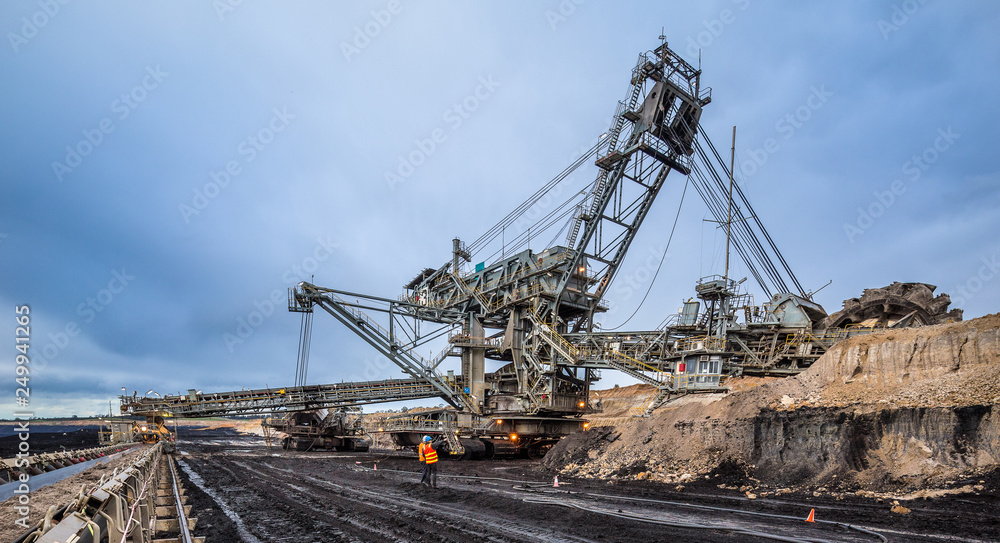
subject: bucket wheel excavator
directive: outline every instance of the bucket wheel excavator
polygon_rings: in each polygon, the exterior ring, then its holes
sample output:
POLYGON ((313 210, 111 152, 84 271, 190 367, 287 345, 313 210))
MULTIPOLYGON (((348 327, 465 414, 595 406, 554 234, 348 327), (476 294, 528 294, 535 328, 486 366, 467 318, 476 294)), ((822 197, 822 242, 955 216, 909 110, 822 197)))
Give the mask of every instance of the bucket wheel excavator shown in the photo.
POLYGON ((951 300, 947 294, 934 295, 937 286, 921 283, 905 283, 895 282, 888 286, 880 288, 865 289, 861 297, 845 300, 843 309, 829 316, 824 323, 826 327, 831 328, 853 326, 879 326, 892 328, 931 325, 962 320, 963 313, 961 309, 948 309, 951 300))
POLYGON ((155 416, 199 417, 253 413, 283 413, 285 418, 264 424, 289 436, 288 447, 327 446, 342 450, 362 447, 357 426, 342 424, 355 405, 439 397, 449 408, 384 419, 368 431, 388 432, 399 446, 412 446, 421 435, 435 435, 445 442, 445 452, 466 457, 525 454, 540 455, 564 436, 587 428, 585 415, 599 409, 590 403, 590 389, 604 371, 619 371, 657 389, 652 401, 634 414, 646 415, 669 399, 685 393, 725 391, 728 377, 741 374, 788 375, 801 372, 836 341, 883 326, 921 325, 961 318, 961 310, 947 311, 947 295, 933 296, 934 286, 899 282, 846 302, 844 310, 830 316, 802 287, 731 172, 736 140, 728 164, 701 128, 702 108, 711 102, 711 89, 701 87, 701 70, 681 58, 664 42, 653 51, 639 54, 625 98, 619 103, 609 130, 584 154, 471 244, 452 239, 451 258, 438 268, 426 268, 405 285, 401 297, 374 296, 302 282, 289 289, 289 311, 303 313, 296 387, 207 394, 196 393, 158 398, 122 398, 122 412, 155 416), (726 273, 702 278, 695 287, 696 295, 653 330, 621 331, 601 329, 599 320, 608 307, 604 300, 640 228, 669 178, 684 184, 677 214, 689 187, 694 188, 718 224, 727 226, 726 273), (304 385, 313 314, 318 306, 403 371, 405 378, 371 382, 304 385), (596 179, 585 189, 556 204, 560 184, 588 160, 596 166, 596 179), (767 301, 758 304, 729 273, 728 256, 731 246, 767 301), (460 371, 440 369, 448 357, 460 358, 460 371), (432 350, 437 343, 439 354, 425 358, 417 353, 432 350), (556 235, 539 249, 538 236, 556 235))

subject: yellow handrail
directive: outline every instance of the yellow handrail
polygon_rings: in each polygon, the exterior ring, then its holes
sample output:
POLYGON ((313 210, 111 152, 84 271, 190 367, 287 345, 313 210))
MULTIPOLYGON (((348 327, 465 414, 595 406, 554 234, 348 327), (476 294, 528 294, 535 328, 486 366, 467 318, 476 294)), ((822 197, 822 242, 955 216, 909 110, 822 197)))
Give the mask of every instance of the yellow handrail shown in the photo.
POLYGON ((675 348, 678 351, 705 350, 714 350, 719 351, 724 350, 725 342, 720 338, 712 336, 698 336, 700 337, 685 338, 678 341, 675 348))

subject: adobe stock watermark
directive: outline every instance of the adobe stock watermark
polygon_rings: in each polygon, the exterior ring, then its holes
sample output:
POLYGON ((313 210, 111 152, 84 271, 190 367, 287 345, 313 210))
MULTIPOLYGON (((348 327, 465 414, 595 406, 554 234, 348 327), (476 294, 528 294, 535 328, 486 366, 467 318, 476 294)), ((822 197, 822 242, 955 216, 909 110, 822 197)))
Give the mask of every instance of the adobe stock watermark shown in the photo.
POLYGON ((520 235, 532 227, 543 215, 545 211, 552 207, 556 200, 564 192, 567 181, 563 179, 563 182, 557 184, 550 189, 537 200, 515 220, 512 226, 514 236, 520 235))
MULTIPOLYGON (((95 128, 81 130, 82 137, 77 143, 66 146, 66 155, 63 162, 54 161, 50 164, 58 181, 62 182, 65 176, 81 165, 84 159, 92 154, 116 128, 115 121, 112 117, 105 117, 98 121, 95 128)), ((162 71, 159 65, 154 68, 147 65, 146 73, 137 84, 132 87, 129 91, 121 93, 119 97, 113 100, 110 105, 111 112, 118 121, 122 121, 128 118, 137 107, 148 98, 150 92, 158 88, 169 73, 162 71)))
POLYGON ((219 18, 220 22, 224 22, 226 17, 236 11, 237 8, 243 5, 244 0, 215 0, 211 3, 213 8, 219 18))
MULTIPOLYGON (((718 17, 710 19, 703 20, 703 24, 704 30, 699 31, 695 36, 688 36, 686 52, 691 59, 698 58, 700 50, 707 48, 713 44, 724 32, 726 28, 737 20, 737 14, 731 8, 723 8, 719 13, 718 17)), ((740 11, 744 11, 750 6, 750 0, 730 0, 740 11)))
POLYGON ((448 140, 449 134, 453 133, 463 126, 473 113, 479 110, 483 103, 490 99, 502 83, 495 80, 492 75, 479 76, 477 84, 471 92, 461 100, 454 103, 441 115, 443 125, 431 130, 425 138, 418 138, 414 140, 414 149, 405 154, 396 156, 398 160, 395 170, 388 170, 383 173, 390 190, 394 191, 397 185, 409 179, 415 172, 440 146, 448 140))
MULTIPOLYGON (((563 194, 567 188, 573 185, 576 181, 575 175, 580 172, 573 172, 553 187, 532 204, 529 208, 516 219, 512 225, 515 236, 523 233, 534 225, 553 204, 558 203, 557 198, 563 194)), ((595 137, 587 144, 575 151, 570 156, 569 164, 574 163, 587 153, 603 139, 607 137, 606 133, 595 137)), ((614 120, 613 116, 605 121, 609 126, 614 120)))
POLYGON ((56 17, 61 11, 61 7, 67 5, 71 0, 42 0, 36 3, 40 9, 36 11, 29 17, 22 17, 19 32, 10 31, 7 36, 12 48, 15 53, 19 52, 21 48, 38 35, 41 29, 48 25, 50 21, 56 17))
POLYGON ((951 297, 953 306, 958 307, 963 305, 982 291, 986 283, 990 282, 1000 274, 1000 261, 995 253, 988 258, 984 256, 979 260, 983 263, 974 274, 968 277, 964 283, 954 286, 953 291, 959 295, 951 297))
POLYGON ((550 26, 551 30, 556 30, 559 25, 566 22, 570 17, 576 13, 578 7, 585 3, 587 0, 560 0, 555 9, 555 10, 550 9, 546 10, 544 14, 550 26))
POLYGON ((39 348, 38 341, 45 341, 36 339, 34 345, 34 354, 31 359, 34 370, 44 370, 50 361, 54 360, 71 344, 72 340, 81 334, 84 325, 94 322, 102 312, 106 309, 136 280, 136 276, 129 274, 124 267, 118 270, 111 270, 109 279, 105 287, 97 290, 92 296, 88 296, 76 306, 75 311, 81 322, 70 320, 54 332, 50 332, 47 336, 48 342, 39 348))
POLYGON ((632 300, 637 294, 641 296, 645 294, 649 286, 661 264, 668 256, 664 254, 667 248, 663 245, 648 248, 645 259, 628 273, 618 275, 614 280, 613 295, 605 297, 616 301, 603 316, 607 317, 616 315, 625 302, 632 300))
POLYGON ((183 202, 178 205, 178 210, 185 224, 190 224, 192 217, 200 215, 214 199, 218 197, 243 170, 243 165, 253 162, 264 149, 275 140, 276 135, 284 131, 297 116, 287 112, 287 107, 280 109, 274 108, 270 119, 263 127, 237 144, 235 151, 242 159, 242 165, 239 159, 228 160, 222 169, 207 172, 210 180, 201 187, 193 188, 190 203, 183 202))
POLYGON ((857 237, 863 234, 874 226, 876 220, 884 215, 896 202, 899 196, 905 193, 908 188, 907 183, 912 183, 918 181, 926 171, 946 153, 960 137, 950 126, 946 129, 938 129, 937 136, 930 145, 920 153, 913 156, 901 166, 902 179, 896 179, 891 182, 886 190, 877 190, 873 192, 873 200, 865 206, 857 208, 858 216, 854 222, 844 222, 843 228, 849 242, 854 243, 857 237))
MULTIPOLYGON (((813 117, 814 113, 821 109, 835 93, 826 89, 825 84, 810 86, 810 93, 802 104, 778 118, 774 125, 774 129, 783 141, 787 141, 813 117)), ((767 163, 770 157, 781 149, 780 140, 774 136, 764 139, 763 146, 758 148, 753 147, 741 153, 745 156, 739 161, 738 166, 745 179, 753 176, 767 163)))
POLYGON ((277 309, 285 307, 287 303, 287 288, 307 279, 326 261, 332 256, 334 250, 340 246, 327 235, 326 239, 317 238, 317 244, 310 255, 305 257, 298 263, 291 266, 282 273, 280 279, 285 288, 274 289, 265 297, 252 302, 253 309, 248 312, 246 316, 241 316, 236 319, 236 326, 230 331, 224 332, 221 338, 230 354, 234 354, 236 346, 241 345, 253 335, 277 309))
POLYGON ((391 369, 399 367, 386 357, 381 356, 374 359, 365 357, 364 364, 364 369, 360 372, 356 371, 350 375, 347 382, 359 382, 381 380, 391 378, 391 369))
POLYGON ((888 20, 884 19, 880 19, 875 23, 884 41, 888 41, 893 33, 897 32, 906 24, 910 21, 912 16, 916 14, 920 9, 929 0, 906 0, 898 4, 893 4, 888 20))
POLYGON ((370 19, 361 26, 356 26, 351 41, 342 41, 340 45, 341 51, 346 61, 351 62, 353 58, 358 55, 371 44, 374 39, 381 35, 398 14, 402 13, 404 7, 400 0, 390 0, 384 8, 370 12, 370 19))

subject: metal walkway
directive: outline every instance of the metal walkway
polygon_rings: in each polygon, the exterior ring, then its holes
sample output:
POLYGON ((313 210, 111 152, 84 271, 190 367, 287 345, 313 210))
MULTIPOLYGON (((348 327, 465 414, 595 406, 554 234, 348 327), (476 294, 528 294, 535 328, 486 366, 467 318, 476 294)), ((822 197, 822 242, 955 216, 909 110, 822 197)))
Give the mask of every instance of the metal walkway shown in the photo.
POLYGON ((408 379, 391 379, 380 381, 343 383, 274 389, 262 389, 203 394, 192 392, 186 395, 159 398, 141 397, 122 398, 121 409, 123 414, 146 415, 163 415, 190 418, 245 414, 253 414, 291 411, 439 397, 441 393, 439 389, 427 381, 408 379))

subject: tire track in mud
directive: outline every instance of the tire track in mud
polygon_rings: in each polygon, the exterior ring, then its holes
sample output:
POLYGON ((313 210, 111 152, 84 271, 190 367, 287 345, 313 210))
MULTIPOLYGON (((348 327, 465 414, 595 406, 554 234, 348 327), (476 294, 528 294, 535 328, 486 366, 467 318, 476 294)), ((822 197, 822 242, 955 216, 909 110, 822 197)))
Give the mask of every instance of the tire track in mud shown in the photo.
MULTIPOLYGON (((380 510, 411 518, 418 522, 433 522, 439 526, 462 532, 456 541, 469 541, 470 539, 500 543, 515 543, 527 541, 579 543, 595 543, 594 540, 560 534, 550 529, 533 526, 508 520, 501 520, 491 516, 441 503, 428 502, 407 498, 398 498, 379 492, 336 483, 262 462, 262 466, 271 470, 267 473, 276 480, 290 486, 302 483, 325 489, 362 506, 376 507, 380 510), (290 477, 291 481, 283 480, 277 473, 290 477)), ((241 462, 233 462, 247 469, 253 469, 248 465, 241 462)))
POLYGON ((725 541, 764 541, 758 538, 714 531, 667 528, 630 519, 610 517, 549 504, 529 504, 524 501, 524 493, 504 486, 488 488, 475 484, 447 484, 440 490, 427 490, 415 482, 419 472, 396 473, 391 469, 380 472, 360 468, 340 457, 305 458, 282 454, 256 453, 210 446, 196 453, 202 472, 210 473, 214 482, 247 520, 249 530, 265 541, 391 541, 421 543, 488 541, 495 543, 523 543, 561 541, 571 543, 594 543, 598 541, 661 541, 669 533, 672 540, 725 541))
POLYGON ((222 456, 204 458, 199 469, 204 473, 213 473, 214 480, 211 484, 220 492, 224 493, 232 507, 241 511, 245 524, 255 535, 266 541, 295 540, 300 541, 313 541, 319 535, 325 540, 355 542, 369 541, 376 537, 381 540, 409 543, 408 539, 401 538, 344 514, 344 510, 336 502, 322 501, 320 496, 306 492, 289 492, 282 487, 290 485, 272 485, 251 466, 236 471, 226 464, 240 464, 222 456))
MULTIPOLYGON (((983 475, 987 489, 983 494, 907 503, 913 513, 904 517, 888 513, 888 502, 853 496, 821 496, 800 492, 750 501, 743 495, 717 489, 719 481, 732 485, 740 482, 726 479, 699 481, 682 492, 647 482, 570 479, 560 498, 593 509, 607 508, 612 516, 556 505, 523 503, 525 495, 549 495, 552 473, 529 462, 442 463, 442 489, 435 491, 418 486, 419 468, 414 455, 374 454, 302 454, 270 449, 238 436, 203 434, 185 444, 209 487, 247 519, 246 527, 263 541, 403 541, 417 543, 465 541, 529 542, 560 537, 572 541, 663 541, 750 542, 764 539, 723 532, 656 526, 622 518, 614 513, 626 513, 654 519, 682 504, 721 511, 705 513, 705 519, 750 515, 740 526, 764 528, 765 520, 757 519, 755 513, 799 516, 815 507, 816 517, 881 531, 893 541, 994 541, 998 532, 996 489, 1000 487, 1000 472, 983 475), (581 499, 592 493, 594 502, 581 499)), ((220 543, 241 542, 236 525, 219 508, 219 503, 193 485, 191 491, 205 535, 220 543)), ((823 537, 813 526, 801 524, 801 537, 823 537)))
POLYGON ((176 461, 190 481, 213 500, 220 508, 234 523, 242 539, 247 543, 262 543, 256 537, 249 533, 242 518, 232 509, 232 507, 213 490, 206 485, 204 479, 191 467, 183 460, 176 461))
MULTIPOLYGON (((741 541, 798 539, 802 529, 795 523, 801 523, 802 519, 777 518, 762 521, 759 514, 731 508, 721 513, 707 514, 706 508, 684 504, 604 494, 596 494, 586 491, 561 491, 546 487, 544 482, 537 481, 521 487, 526 481, 484 477, 475 477, 476 482, 483 485, 482 490, 496 494, 498 499, 504 498, 516 502, 524 502, 540 506, 576 508, 595 515, 627 519, 640 525, 644 523, 665 525, 675 529, 680 527, 701 534, 697 540, 733 534, 741 541), (703 510, 698 512, 687 509, 689 507, 703 510), (518 484, 511 489, 511 483, 518 484)), ((849 543, 868 543, 875 540, 872 536, 852 531, 845 526, 823 525, 817 524, 811 527, 812 540, 822 537, 822 541, 849 543)), ((415 476, 417 473, 383 469, 382 474, 392 472, 397 476, 402 473, 415 476)), ((353 469, 368 474, 375 472, 367 468, 353 469)), ((268 464, 264 462, 269 468, 294 473, 268 464)))
MULTIPOLYGON (((661 540, 665 530, 633 519, 616 518, 614 506, 596 524, 594 511, 574 517, 559 504, 526 504, 525 492, 506 488, 501 484, 492 488, 460 488, 450 485, 442 489, 449 501, 460 501, 460 506, 427 500, 441 497, 441 492, 425 490, 411 481, 418 473, 394 473, 389 469, 371 479, 371 470, 322 462, 302 462, 303 458, 295 458, 293 464, 284 456, 247 454, 242 451, 219 451, 202 458, 200 471, 213 473, 220 488, 243 514, 247 524, 263 541, 296 540, 309 541, 318 536, 331 541, 393 541, 404 543, 487 541, 495 543, 522 543, 541 542, 596 543, 595 539, 572 534, 580 528, 604 541, 661 540), (512 520, 503 513, 524 516, 512 520)), ((721 525, 708 532, 696 530, 702 541, 757 541, 762 539, 726 533, 734 527, 721 525)), ((665 512, 648 510, 642 517, 656 518, 665 512)), ((683 537, 684 529, 667 528, 672 535, 683 537)))

